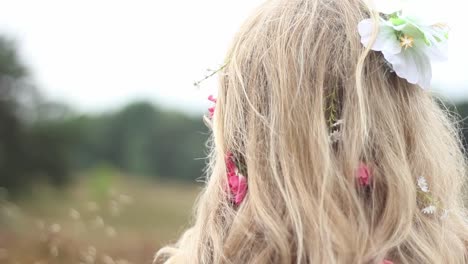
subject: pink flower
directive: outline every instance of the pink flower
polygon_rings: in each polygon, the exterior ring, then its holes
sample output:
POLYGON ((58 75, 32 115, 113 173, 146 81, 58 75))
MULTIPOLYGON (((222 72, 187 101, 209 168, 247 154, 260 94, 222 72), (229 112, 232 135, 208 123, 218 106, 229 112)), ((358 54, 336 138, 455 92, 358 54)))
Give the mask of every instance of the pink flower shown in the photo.
POLYGON ((245 197, 245 196, 247 192, 247 184, 246 179, 243 175, 239 175, 235 177, 231 177, 228 179, 231 192, 232 196, 233 195, 232 199, 233 201, 236 205, 240 205, 245 197))
POLYGON ((372 175, 369 167, 364 163, 360 163, 360 164, 357 170, 357 175, 359 183, 362 186, 367 186, 371 183, 370 182, 372 175))
POLYGON ((232 153, 229 152, 226 157, 226 163, 228 182, 230 193, 233 197, 231 198, 235 205, 240 205, 244 199, 246 195, 247 191, 247 181, 246 177, 240 174, 234 160, 232 153))
POLYGON ((237 175, 237 167, 234 161, 233 155, 231 152, 228 152, 227 156, 226 154, 226 166, 228 178, 232 177, 237 175))
MULTIPOLYGON (((213 106, 209 108, 208 107, 209 115, 210 119, 213 118, 215 110, 215 106, 216 106, 216 105, 213 106)), ((217 100, 213 95, 210 95, 208 98, 208 100, 214 103, 215 104, 216 104, 217 100)))
POLYGON ((218 102, 217 101, 216 97, 215 99, 213 95, 210 95, 208 98, 208 100, 214 103, 218 102))
POLYGON ((383 264, 393 264, 393 262, 389 260, 384 259, 382 263, 383 264))

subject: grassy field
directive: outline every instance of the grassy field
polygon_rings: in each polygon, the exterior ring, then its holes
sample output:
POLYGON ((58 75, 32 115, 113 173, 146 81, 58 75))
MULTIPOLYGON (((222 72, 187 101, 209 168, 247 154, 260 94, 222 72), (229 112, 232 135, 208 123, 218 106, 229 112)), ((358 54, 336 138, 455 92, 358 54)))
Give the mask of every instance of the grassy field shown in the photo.
POLYGON ((200 190, 198 186, 169 183, 160 183, 122 177, 111 173, 98 172, 93 176, 81 181, 64 190, 58 191, 46 186, 37 186, 29 196, 13 203, 3 196, 0 200, 0 263, 17 264, 23 263, 40 264, 81 264, 99 263, 106 264, 151 263, 154 254, 161 246, 174 241, 189 224, 193 204, 200 190))

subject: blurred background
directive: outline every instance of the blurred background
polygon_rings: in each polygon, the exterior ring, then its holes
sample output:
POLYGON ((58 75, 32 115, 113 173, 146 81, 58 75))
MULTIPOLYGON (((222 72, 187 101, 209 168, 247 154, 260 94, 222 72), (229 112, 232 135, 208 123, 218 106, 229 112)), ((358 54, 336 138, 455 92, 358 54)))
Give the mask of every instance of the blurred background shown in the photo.
MULTIPOLYGON (((202 117, 211 105, 206 98, 211 94, 216 94, 216 78, 210 78, 199 88, 192 84, 220 67, 233 36, 242 22, 262 0, 137 1, 83 0, 46 0, 40 1, 0 0, 0 263, 101 263, 105 264, 150 263, 154 254, 159 247, 175 240, 189 224, 193 204, 202 186, 206 152, 205 145, 209 130, 203 125, 202 117)), ((449 61, 435 66, 433 90, 460 117, 462 130, 468 138, 465 119, 468 115, 468 54, 465 50, 467 38, 463 33, 468 25, 455 5, 446 4, 444 9, 431 9, 446 15, 452 26, 449 61)))

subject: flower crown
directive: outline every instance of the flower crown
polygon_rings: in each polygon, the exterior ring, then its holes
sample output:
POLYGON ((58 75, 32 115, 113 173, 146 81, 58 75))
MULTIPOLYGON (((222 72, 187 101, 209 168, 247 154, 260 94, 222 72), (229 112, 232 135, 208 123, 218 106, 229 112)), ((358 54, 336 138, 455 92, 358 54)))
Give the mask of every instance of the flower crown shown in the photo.
POLYGON ((409 83, 416 84, 423 88, 429 88, 432 77, 432 67, 431 63, 434 61, 443 61, 447 60, 448 46, 447 47, 448 33, 449 29, 447 25, 435 19, 423 16, 419 11, 422 4, 427 4, 420 1, 388 0, 375 0, 371 10, 381 13, 376 22, 372 19, 364 19, 358 25, 358 31, 361 37, 361 42, 365 47, 375 51, 380 51, 394 72, 400 77, 406 79, 409 83), (374 42, 374 34, 375 29, 378 29, 377 35, 374 42))

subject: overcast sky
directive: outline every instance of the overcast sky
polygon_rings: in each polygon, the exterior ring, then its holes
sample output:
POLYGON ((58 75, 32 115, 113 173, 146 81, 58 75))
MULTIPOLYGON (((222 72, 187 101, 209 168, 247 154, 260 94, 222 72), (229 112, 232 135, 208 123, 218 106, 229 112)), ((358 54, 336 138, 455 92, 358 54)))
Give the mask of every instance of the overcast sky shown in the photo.
MULTIPOLYGON (((92 112, 113 109, 133 100, 144 99, 189 111, 199 110, 207 106, 206 97, 215 89, 216 81, 211 79, 200 91, 192 85, 194 81, 203 77, 207 68, 215 68, 220 65, 231 40, 241 23, 262 0, 181 0, 177 1, 161 0, 7 0, 0 0, 0 34, 6 34, 17 41, 23 61, 30 67, 35 81, 41 90, 48 98, 66 102, 81 111, 92 112)), ((466 12, 463 7, 450 5, 450 1, 438 1, 449 15, 449 22, 452 29, 450 40, 450 61, 435 66, 433 86, 442 88, 443 93, 453 98, 468 97, 468 41, 466 12)))

